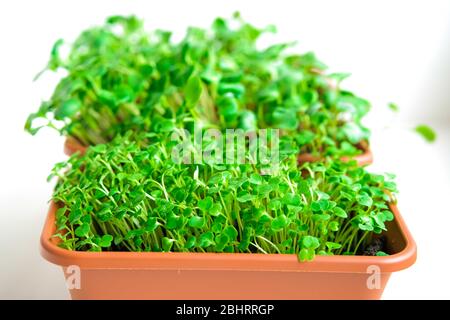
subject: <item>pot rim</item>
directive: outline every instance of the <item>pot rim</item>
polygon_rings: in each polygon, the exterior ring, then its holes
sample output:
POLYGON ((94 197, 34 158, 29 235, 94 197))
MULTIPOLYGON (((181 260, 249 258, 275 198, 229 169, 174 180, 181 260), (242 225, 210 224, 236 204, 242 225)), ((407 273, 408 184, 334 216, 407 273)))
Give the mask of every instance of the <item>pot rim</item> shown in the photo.
POLYGON ((64 153, 69 156, 73 155, 74 153, 79 152, 83 155, 85 153, 88 147, 89 146, 85 146, 82 144, 75 138, 71 136, 67 136, 64 143, 64 153))
POLYGON ((52 236, 56 230, 55 219, 55 214, 58 207, 52 200, 40 239, 40 250, 43 257, 50 262, 62 266, 76 265, 85 269, 114 269, 193 270, 223 270, 248 271, 310 272, 355 273, 366 273, 376 270, 382 273, 388 273, 401 270, 410 267, 416 260, 417 250, 416 245, 395 204, 391 204, 390 208, 395 217, 394 222, 398 228, 397 240, 404 243, 404 247, 400 252, 387 256, 316 256, 312 262, 299 262, 295 254, 230 253, 151 252, 92 252, 72 251, 61 248, 57 245, 58 239, 52 236))
MULTIPOLYGON (((356 146, 363 153, 353 156, 344 156, 339 159, 345 162, 352 160, 356 160, 358 166, 362 166, 369 165, 373 163, 373 154, 367 141, 363 141, 356 146)), ((299 164, 310 162, 319 162, 322 158, 309 153, 301 153, 297 155, 297 160, 299 164)))

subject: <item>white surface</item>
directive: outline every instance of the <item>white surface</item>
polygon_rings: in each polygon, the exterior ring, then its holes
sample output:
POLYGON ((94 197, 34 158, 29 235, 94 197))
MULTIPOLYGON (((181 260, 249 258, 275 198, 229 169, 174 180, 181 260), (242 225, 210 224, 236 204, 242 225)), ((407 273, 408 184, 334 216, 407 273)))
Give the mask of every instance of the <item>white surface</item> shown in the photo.
POLYGON ((385 299, 450 298, 450 281, 446 271, 450 262, 447 244, 450 213, 447 204, 450 193, 450 92, 447 87, 450 79, 450 1, 294 1, 83 1, 41 1, 0 1, 0 89, 3 114, 0 118, 0 136, 2 149, 0 164, 0 298, 68 299, 61 271, 39 257, 38 240, 52 188, 45 180, 53 164, 64 159, 62 148, 63 139, 50 131, 44 131, 34 138, 23 132, 22 127, 27 115, 38 107, 39 102, 51 93, 55 78, 48 74, 42 81, 32 84, 31 79, 46 64, 50 47, 57 38, 73 39, 82 28, 101 23, 108 14, 136 14, 146 19, 148 28, 158 27, 181 31, 188 25, 207 26, 215 16, 228 16, 238 9, 247 20, 261 26, 272 23, 278 26, 278 40, 299 40, 299 51, 313 50, 335 71, 350 71, 354 75, 345 85, 373 102, 374 108, 367 123, 374 129, 372 143, 376 161, 371 170, 396 172, 400 191, 400 209, 418 244, 419 254, 417 263, 410 269, 393 274, 384 295, 385 299), (422 121, 438 128, 439 138, 435 145, 427 145, 408 128, 422 121), (402 110, 396 120, 385 106, 388 101, 397 102, 402 110))

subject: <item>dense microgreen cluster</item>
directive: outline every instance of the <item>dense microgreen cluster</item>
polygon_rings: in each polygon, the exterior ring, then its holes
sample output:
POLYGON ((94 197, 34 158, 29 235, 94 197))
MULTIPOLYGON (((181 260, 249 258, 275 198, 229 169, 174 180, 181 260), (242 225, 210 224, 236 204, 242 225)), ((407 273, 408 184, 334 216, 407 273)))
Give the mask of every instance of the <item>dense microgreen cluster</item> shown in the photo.
POLYGON ((61 207, 56 213, 57 237, 61 238, 61 246, 71 250, 95 251, 110 250, 143 251, 289 253, 296 253, 301 261, 313 259, 315 255, 360 254, 372 237, 386 229, 385 222, 394 218, 387 204, 393 200, 396 187, 389 177, 370 173, 353 162, 330 161, 307 164, 297 167, 295 152, 284 152, 278 170, 271 175, 260 175, 260 165, 248 164, 235 165, 177 164, 171 160, 171 146, 166 137, 162 134, 142 134, 137 138, 117 137, 110 143, 89 148, 84 156, 74 155, 67 161, 56 165, 50 177, 59 177, 53 198, 61 207))
MULTIPOLYGON (((395 218, 387 205, 395 200, 396 187, 391 176, 370 173, 353 161, 341 162, 341 156, 355 156, 368 143, 369 131, 360 123, 370 106, 366 100, 340 88, 340 84, 349 74, 326 72, 326 66, 311 53, 292 54, 293 43, 280 43, 262 48, 259 41, 263 34, 274 32, 274 27, 258 28, 245 22, 236 13, 232 20, 216 19, 209 29, 189 28, 180 42, 172 41, 170 32, 159 30, 147 32, 138 18, 116 16, 108 18, 105 25, 85 30, 69 48, 67 57, 62 54, 65 41, 55 42, 46 70, 66 70, 66 75, 60 81, 50 99, 43 102, 38 111, 30 115, 24 127, 34 135, 43 126, 51 127, 89 147, 84 155, 75 154, 66 161, 56 164, 49 178, 57 177, 53 199, 57 204, 55 236, 63 248, 81 251, 232 252, 297 254, 300 261, 311 261, 315 255, 354 254, 383 255, 385 223, 395 218), (195 153, 221 144, 212 137, 201 140, 199 150, 195 136, 210 128, 225 131, 235 129, 250 136, 258 135, 261 129, 271 128, 280 129, 280 141, 270 132, 268 143, 257 147, 279 153, 275 161, 255 161, 246 139, 241 146, 233 144, 234 154, 243 146, 245 162, 174 162, 173 152, 183 143, 195 153), (298 153, 310 153, 318 157, 319 162, 298 164, 298 153), (172 136, 179 132, 178 140, 172 136)), ((214 149, 215 155, 228 159, 228 150, 214 149)))
POLYGON ((231 22, 218 17, 209 29, 189 28, 181 42, 172 41, 170 32, 158 30, 153 32, 145 31, 141 21, 134 17, 110 17, 105 25, 85 30, 70 47, 70 54, 65 58, 61 53, 62 40, 55 43, 47 69, 51 70, 64 69, 68 74, 59 83, 50 100, 43 102, 38 111, 30 116, 25 126, 32 134, 40 129, 35 125, 44 118, 44 125, 56 128, 63 134, 73 136, 85 145, 95 145, 111 141, 114 137, 129 130, 140 131, 168 131, 175 125, 190 128, 195 124, 202 127, 229 128, 241 128, 248 131, 270 127, 278 128, 294 138, 301 152, 327 156, 355 155, 360 152, 359 147, 369 138, 369 132, 360 122, 369 109, 369 103, 350 92, 340 89, 339 84, 349 74, 326 72, 326 66, 316 58, 313 53, 295 54, 287 52, 294 45, 290 43, 280 43, 262 48, 257 42, 263 34, 276 31, 272 26, 261 29, 244 22, 237 13, 231 22))

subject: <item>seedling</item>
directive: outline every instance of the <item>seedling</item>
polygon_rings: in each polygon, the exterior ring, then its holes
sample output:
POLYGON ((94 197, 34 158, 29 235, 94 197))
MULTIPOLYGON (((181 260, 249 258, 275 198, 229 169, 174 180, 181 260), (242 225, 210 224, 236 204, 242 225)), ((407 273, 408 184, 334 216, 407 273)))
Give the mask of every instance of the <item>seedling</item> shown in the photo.
POLYGON ((213 164, 177 164, 170 160, 171 146, 167 134, 116 137, 111 143, 91 147, 84 156, 74 155, 68 160, 55 166, 50 177, 59 177, 53 199, 60 207, 56 214, 57 230, 55 236, 61 239, 60 245, 68 250, 96 251, 218 252, 283 253, 297 254, 301 261, 312 260, 316 255, 361 254, 373 236, 386 230, 385 222, 394 219, 387 203, 394 201, 395 185, 388 176, 372 174, 356 166, 356 162, 344 163, 339 161, 305 164, 298 170, 295 150, 283 153, 278 171, 269 176, 261 176, 259 164, 239 164, 217 166, 213 164))
POLYGON ((417 127, 416 125, 415 131, 424 138, 427 142, 431 143, 435 141, 437 136, 435 132, 432 128, 427 125, 418 125, 417 127))
POLYGON ((59 83, 50 100, 43 102, 38 111, 30 115, 25 128, 34 135, 41 127, 36 127, 37 119, 44 119, 45 125, 57 129, 61 134, 73 136, 84 145, 95 145, 111 141, 115 136, 131 130, 136 131, 169 132, 176 126, 191 130, 194 125, 221 129, 240 128, 249 131, 270 127, 282 129, 284 134, 292 136, 301 153, 310 153, 323 156, 355 155, 361 152, 357 146, 369 139, 369 131, 360 122, 369 109, 369 102, 348 91, 340 89, 340 83, 350 74, 340 73, 326 73, 326 67, 313 53, 293 54, 287 52, 293 43, 280 43, 264 48, 257 46, 258 40, 266 33, 274 32, 274 27, 260 29, 243 21, 239 14, 235 14, 233 21, 238 27, 232 27, 230 22, 218 17, 208 30, 190 27, 181 41, 177 43, 171 41, 171 32, 157 30, 148 34, 144 29, 142 22, 135 17, 110 17, 105 25, 85 30, 70 47, 70 54, 64 58, 60 49, 66 43, 59 39, 53 47, 47 70, 64 69, 68 74, 59 83))

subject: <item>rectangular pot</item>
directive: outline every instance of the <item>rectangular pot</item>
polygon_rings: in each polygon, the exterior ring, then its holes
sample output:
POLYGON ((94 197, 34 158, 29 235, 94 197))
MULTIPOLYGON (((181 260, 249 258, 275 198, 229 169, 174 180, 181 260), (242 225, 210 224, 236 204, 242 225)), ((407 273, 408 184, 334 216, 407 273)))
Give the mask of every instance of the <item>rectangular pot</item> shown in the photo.
POLYGON ((390 206, 396 218, 388 225, 387 240, 387 251, 392 255, 379 257, 373 256, 318 256, 311 262, 300 263, 295 255, 283 254, 209 253, 105 252, 79 252, 66 250, 57 246, 57 239, 51 237, 55 230, 55 214, 57 207, 52 201, 41 237, 41 254, 47 260, 62 267, 73 299, 379 299, 392 272, 404 269, 412 265, 416 259, 416 246, 396 206, 390 206))

